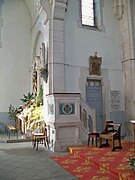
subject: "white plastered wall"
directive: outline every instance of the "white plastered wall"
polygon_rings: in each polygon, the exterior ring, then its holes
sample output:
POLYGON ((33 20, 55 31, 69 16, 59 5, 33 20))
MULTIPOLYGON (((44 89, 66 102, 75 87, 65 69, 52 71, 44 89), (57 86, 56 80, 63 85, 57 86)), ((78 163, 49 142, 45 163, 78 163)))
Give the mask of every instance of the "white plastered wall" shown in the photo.
MULTIPOLYGON (((102 13, 101 14, 103 20, 103 24, 101 30, 97 31, 82 27, 80 22, 79 7, 80 6, 79 1, 75 1, 69 0, 68 3, 67 10, 65 18, 65 90, 68 92, 81 92, 84 96, 85 100, 85 93, 84 82, 89 74, 89 57, 94 55, 96 51, 101 58, 102 56, 102 63, 101 67, 103 83, 109 86, 105 89, 120 90, 123 95, 122 76, 122 67, 120 53, 121 52, 119 34, 118 23, 113 14, 113 2, 110 0, 106 0, 102 1, 101 8, 102 13), (105 78, 104 76, 105 73, 105 78), (106 81, 108 82, 103 82, 106 81)), ((109 103, 109 96, 108 101, 109 103)))
POLYGON ((8 112, 8 108, 10 104, 14 105, 16 108, 21 102, 20 100, 23 96, 23 94, 27 94, 30 90, 31 82, 31 75, 30 77, 31 71, 31 64, 30 60, 31 58, 30 54, 31 50, 31 16, 30 16, 28 8, 24 1, 20 0, 4 0, 2 6, 2 13, 3 25, 1 29, 1 39, 2 45, 0 49, 0 80, 1 84, 0 93, 0 98, 2 103, 0 103, 0 120, 2 121, 6 121, 7 119, 6 112, 8 112))
MULTIPOLYGON (((79 7, 80 6, 79 1, 75 1, 69 0, 68 3, 67 10, 65 18, 65 85, 66 91, 79 91, 78 80, 78 79, 80 72, 80 68, 82 68, 86 70, 84 71, 88 71, 89 63, 89 57, 94 55, 95 52, 98 52, 98 56, 102 57, 102 69, 107 69, 108 71, 113 70, 114 74, 115 73, 115 69, 117 69, 121 71, 122 67, 121 68, 120 53, 120 45, 119 36, 118 25, 117 21, 114 16, 112 7, 113 5, 112 1, 110 1, 104 0, 102 6, 103 19, 104 27, 102 27, 101 31, 96 31, 89 29, 82 28, 82 26, 80 26, 80 22, 79 7)), ((115 86, 115 82, 111 80, 111 87, 115 86)))

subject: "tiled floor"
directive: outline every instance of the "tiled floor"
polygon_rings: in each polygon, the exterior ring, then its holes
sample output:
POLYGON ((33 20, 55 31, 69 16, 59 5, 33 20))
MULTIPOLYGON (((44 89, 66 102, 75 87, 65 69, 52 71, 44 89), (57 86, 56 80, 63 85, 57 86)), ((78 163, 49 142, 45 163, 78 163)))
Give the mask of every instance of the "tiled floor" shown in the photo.
POLYGON ((76 178, 62 168, 55 162, 50 158, 51 156, 60 155, 62 154, 60 153, 55 153, 47 149, 42 145, 39 145, 39 149, 37 152, 36 150, 32 148, 32 142, 7 143, 1 140, 0 144, 0 180, 74 180, 78 178, 76 178))

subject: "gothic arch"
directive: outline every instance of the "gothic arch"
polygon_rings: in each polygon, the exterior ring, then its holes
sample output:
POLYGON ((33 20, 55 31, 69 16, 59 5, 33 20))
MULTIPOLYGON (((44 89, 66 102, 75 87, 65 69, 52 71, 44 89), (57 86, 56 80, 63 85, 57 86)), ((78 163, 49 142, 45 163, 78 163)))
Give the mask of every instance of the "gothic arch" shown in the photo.
POLYGON ((44 34, 40 31, 38 31, 35 39, 33 48, 33 52, 32 55, 33 53, 32 62, 32 88, 34 95, 37 95, 38 94, 38 90, 41 82, 40 83, 39 70, 41 62, 40 57, 40 47, 43 40, 42 41, 43 35, 44 34))

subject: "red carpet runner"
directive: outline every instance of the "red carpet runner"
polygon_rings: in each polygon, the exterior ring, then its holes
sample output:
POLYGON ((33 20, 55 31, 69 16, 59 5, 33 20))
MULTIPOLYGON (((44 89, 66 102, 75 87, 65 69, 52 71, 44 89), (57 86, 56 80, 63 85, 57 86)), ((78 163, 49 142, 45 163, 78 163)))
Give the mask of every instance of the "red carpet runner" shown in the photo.
POLYGON ((134 146, 133 142, 122 141, 122 149, 120 150, 116 150, 112 152, 110 147, 106 148, 100 148, 91 146, 89 147, 71 147, 69 148, 70 152, 70 154, 62 156, 60 156, 50 157, 54 160, 65 169, 80 180, 135 180, 135 173, 131 168, 127 161, 128 159, 133 157, 134 155, 134 146))

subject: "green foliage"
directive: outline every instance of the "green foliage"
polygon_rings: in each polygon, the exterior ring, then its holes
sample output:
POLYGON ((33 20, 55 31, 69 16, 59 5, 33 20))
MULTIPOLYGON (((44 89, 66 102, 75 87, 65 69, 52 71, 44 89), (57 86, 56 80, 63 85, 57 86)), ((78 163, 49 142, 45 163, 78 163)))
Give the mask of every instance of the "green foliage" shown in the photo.
POLYGON ((37 107, 34 108, 36 109, 34 109, 30 118, 30 120, 38 120, 44 118, 42 117, 41 116, 41 112, 43 107, 41 106, 37 107))
POLYGON ((8 114, 10 119, 15 119, 16 117, 17 108, 16 108, 12 105, 10 103, 8 114))
POLYGON ((24 98, 20 99, 23 103, 26 103, 32 100, 33 99, 35 99, 34 95, 32 95, 34 94, 29 92, 28 95, 23 95, 24 98))
POLYGON ((43 90, 42 85, 40 85, 39 94, 35 97, 32 92, 31 94, 30 91, 27 95, 23 95, 23 97, 24 98, 20 99, 23 103, 23 105, 21 107, 17 108, 10 104, 9 109, 9 110, 8 114, 10 119, 14 119, 16 123, 17 121, 17 116, 20 115, 23 117, 23 121, 26 123, 26 127, 27 129, 31 129, 36 128, 37 124, 41 124, 45 121, 41 122, 41 121, 43 118, 42 112, 43 106, 43 90))
POLYGON ((132 158, 128 160, 129 164, 132 168, 134 171, 135 169, 135 157, 133 158, 132 158))
POLYGON ((36 98, 36 102, 37 106, 43 105, 43 89, 41 84, 40 86, 39 93, 37 97, 36 98))

